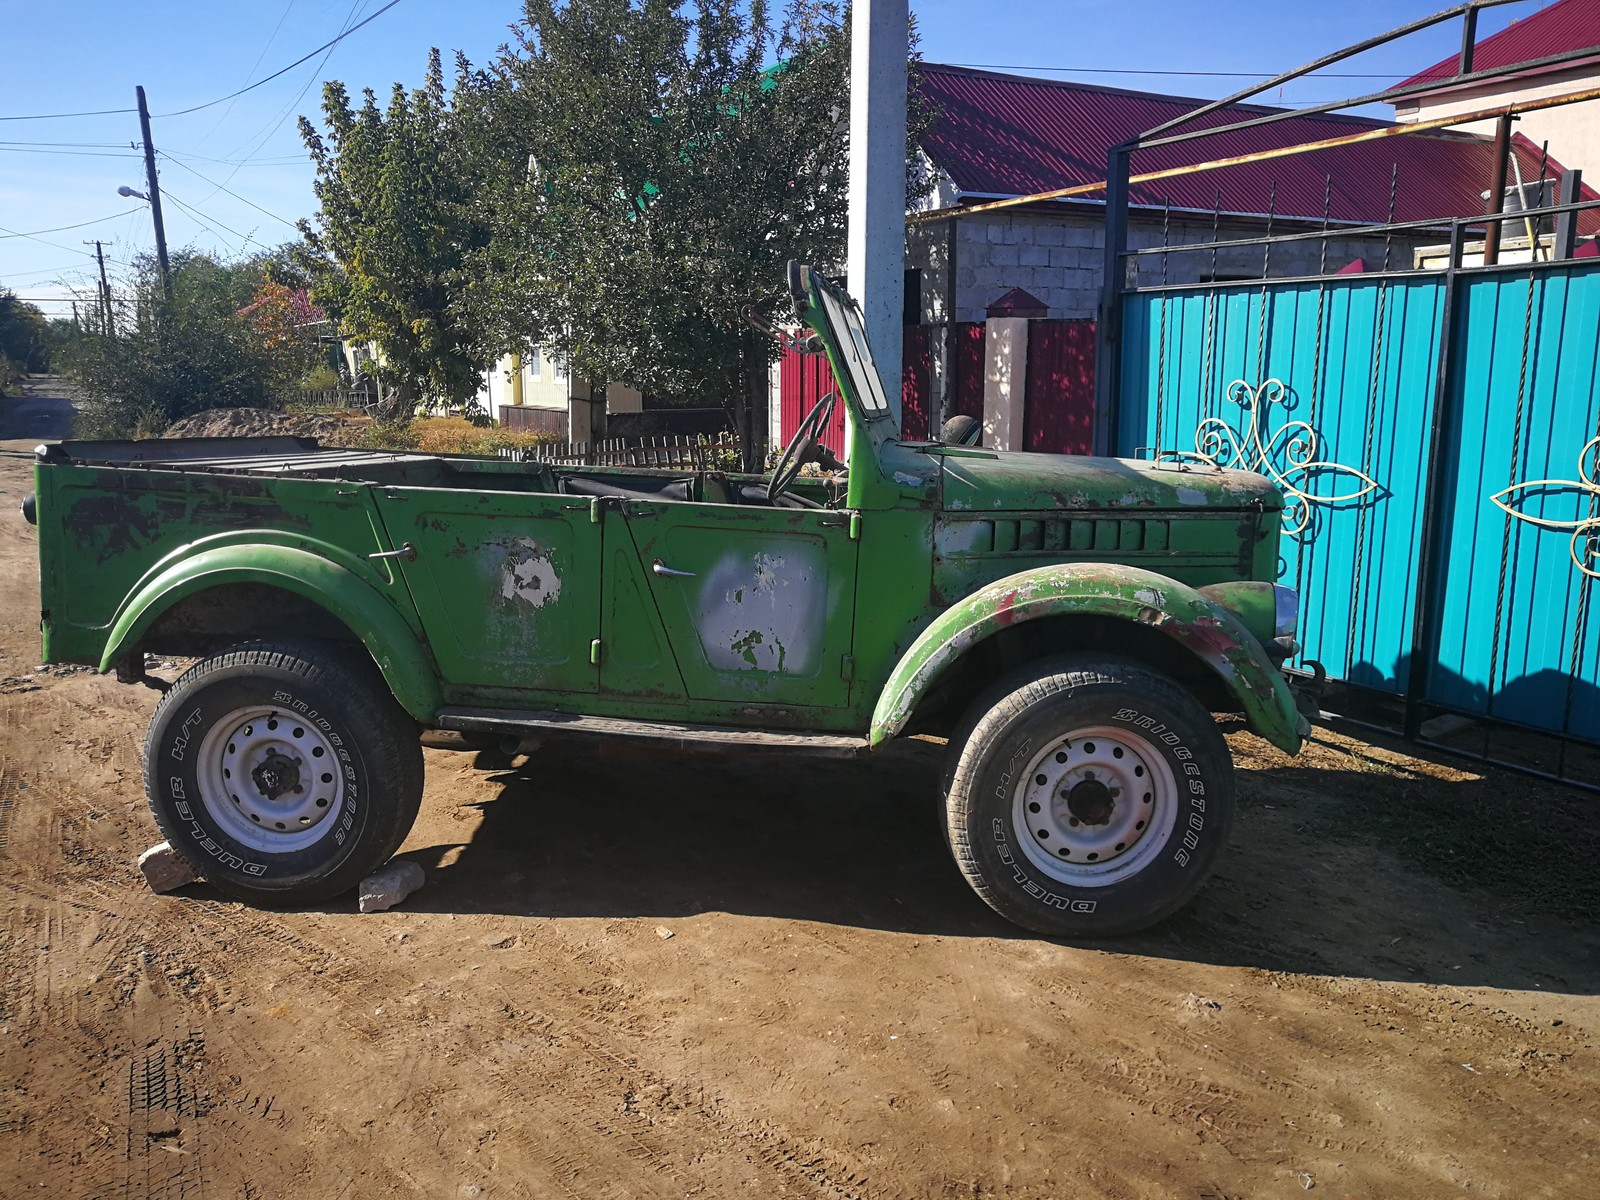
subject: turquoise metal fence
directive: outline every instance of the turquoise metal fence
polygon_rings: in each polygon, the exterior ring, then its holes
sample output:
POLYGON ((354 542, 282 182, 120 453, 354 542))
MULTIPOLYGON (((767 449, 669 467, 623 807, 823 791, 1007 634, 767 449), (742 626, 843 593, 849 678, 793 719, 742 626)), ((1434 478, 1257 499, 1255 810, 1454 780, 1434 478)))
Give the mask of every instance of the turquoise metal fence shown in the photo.
POLYGON ((1455 447, 1443 520, 1438 656, 1430 665, 1428 698, 1453 710, 1491 716, 1600 743, 1600 614, 1594 613, 1600 554, 1600 266, 1474 277, 1463 282, 1455 333, 1459 370, 1452 400, 1455 447))
POLYGON ((1600 267, 1572 260, 1512 270, 1505 268, 1135 291, 1124 297, 1116 453, 1164 459, 1176 470, 1238 465, 1276 479, 1291 503, 1279 575, 1303 594, 1303 662, 1319 663, 1330 677, 1459 713, 1491 717, 1586 741, 1600 742, 1600 621, 1592 594, 1600 573, 1600 360, 1600 267), (1438 458, 1429 455, 1439 420, 1438 458), (1436 404, 1441 377, 1450 393, 1436 404))

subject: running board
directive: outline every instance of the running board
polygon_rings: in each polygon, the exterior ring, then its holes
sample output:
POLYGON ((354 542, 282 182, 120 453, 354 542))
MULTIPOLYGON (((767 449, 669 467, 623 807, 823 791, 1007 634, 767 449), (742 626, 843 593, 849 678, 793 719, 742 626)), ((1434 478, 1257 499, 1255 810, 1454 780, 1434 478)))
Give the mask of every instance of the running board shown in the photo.
POLYGON ((512 735, 617 737, 683 748, 778 751, 825 757, 854 757, 869 750, 867 739, 835 734, 759 730, 731 727, 654 722, 550 712, 468 708, 443 708, 436 713, 434 724, 442 729, 512 735))

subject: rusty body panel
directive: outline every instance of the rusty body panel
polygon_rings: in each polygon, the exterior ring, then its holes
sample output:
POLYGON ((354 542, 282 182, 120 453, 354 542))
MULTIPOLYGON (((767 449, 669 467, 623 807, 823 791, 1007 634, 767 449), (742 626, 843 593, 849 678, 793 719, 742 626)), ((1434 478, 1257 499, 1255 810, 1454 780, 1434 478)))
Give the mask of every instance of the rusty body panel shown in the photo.
POLYGON ((991 634, 1045 619, 1085 615, 1156 633, 1214 675, 1233 706, 1276 743, 1293 749, 1300 730, 1281 677, 1262 645, 1275 636, 1259 593, 1274 578, 1282 500, 1266 479, 1248 473, 1104 459, 1009 453, 900 440, 847 297, 802 267, 791 279, 802 316, 817 331, 843 393, 851 468, 845 481, 802 480, 776 504, 765 497, 765 479, 712 472, 576 468, 455 456, 332 450, 294 439, 64 444, 41 451, 36 471, 46 659, 142 670, 142 650, 207 653, 235 613, 237 640, 272 634, 346 638, 364 645, 409 713, 424 726, 438 726, 443 712, 563 713, 598 719, 838 735, 879 743, 902 731, 920 700, 991 634), (1248 582, 1244 590, 1197 591, 1248 582))

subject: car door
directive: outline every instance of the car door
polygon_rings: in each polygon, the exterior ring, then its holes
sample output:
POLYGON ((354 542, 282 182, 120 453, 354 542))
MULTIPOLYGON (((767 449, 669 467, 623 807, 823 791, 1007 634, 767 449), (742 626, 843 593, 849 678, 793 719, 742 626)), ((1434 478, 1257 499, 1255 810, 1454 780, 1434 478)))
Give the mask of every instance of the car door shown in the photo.
POLYGON ((832 707, 848 703, 858 544, 850 538, 849 514, 834 511, 688 502, 627 501, 620 507, 688 695, 693 700, 832 707))
POLYGON ((398 559, 445 684, 559 692, 596 692, 598 685, 596 643, 600 637, 602 533, 598 510, 588 498, 557 494, 391 487, 379 491, 378 504, 395 547, 409 542, 415 553, 398 559))

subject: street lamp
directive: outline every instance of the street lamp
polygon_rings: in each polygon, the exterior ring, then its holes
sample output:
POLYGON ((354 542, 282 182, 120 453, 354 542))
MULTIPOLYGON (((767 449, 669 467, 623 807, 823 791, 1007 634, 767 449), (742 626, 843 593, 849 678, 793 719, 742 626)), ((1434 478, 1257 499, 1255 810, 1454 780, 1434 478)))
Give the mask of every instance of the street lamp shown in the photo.
POLYGON ((126 185, 122 185, 117 189, 119 196, 126 198, 136 198, 148 202, 149 197, 145 194, 134 189, 126 185))

